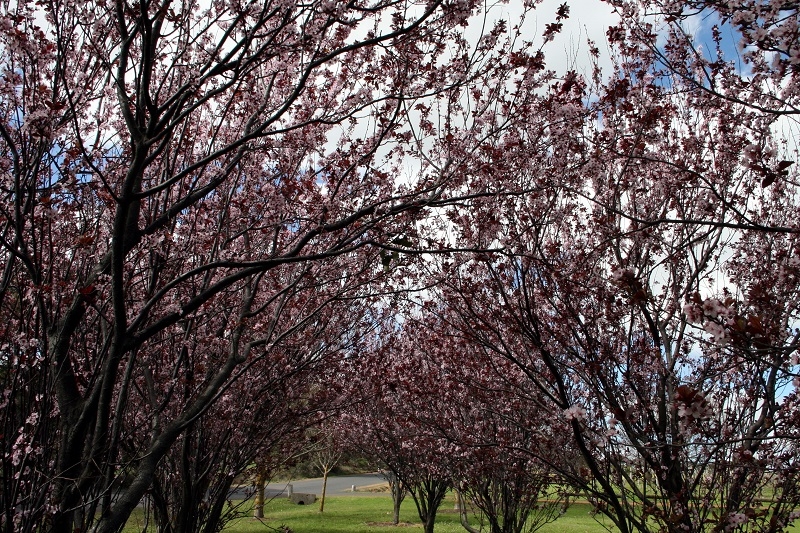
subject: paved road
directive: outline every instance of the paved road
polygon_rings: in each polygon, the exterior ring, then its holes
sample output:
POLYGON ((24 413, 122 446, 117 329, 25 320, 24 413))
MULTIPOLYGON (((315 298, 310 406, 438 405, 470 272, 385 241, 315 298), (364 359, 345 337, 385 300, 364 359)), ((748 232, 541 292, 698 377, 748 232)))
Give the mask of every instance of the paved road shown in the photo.
MULTIPOLYGON (((326 491, 327 496, 357 496, 369 495, 374 493, 358 489, 386 482, 383 475, 375 473, 350 476, 329 476, 326 491), (351 490, 354 485, 357 491, 351 490)), ((287 496, 287 483, 291 483, 294 493, 311 493, 320 496, 322 492, 322 477, 312 479, 294 480, 290 482, 268 484, 266 492, 266 498, 287 496)), ((232 498, 247 498, 250 492, 245 487, 234 492, 232 498)))
MULTIPOLYGON (((327 495, 333 496, 350 495, 359 495, 370 494, 364 492, 358 491, 358 488, 378 484, 384 482, 384 477, 377 473, 352 476, 335 476, 329 477, 326 490, 327 495), (354 485, 356 487, 356 491, 351 490, 354 485)), ((321 495, 323 482, 322 478, 308 479, 291 481, 294 492, 303 493, 311 493, 321 495)), ((281 483, 279 484, 271 484, 267 487, 274 491, 278 491, 285 492, 287 483, 281 483)))

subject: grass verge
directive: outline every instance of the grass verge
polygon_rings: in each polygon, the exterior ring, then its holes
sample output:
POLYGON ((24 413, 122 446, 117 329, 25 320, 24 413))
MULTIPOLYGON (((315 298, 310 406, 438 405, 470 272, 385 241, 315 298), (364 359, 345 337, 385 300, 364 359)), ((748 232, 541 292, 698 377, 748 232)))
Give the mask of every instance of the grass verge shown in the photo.
MULTIPOLYGON (((292 533, 397 533, 421 531, 422 527, 412 500, 408 497, 402 504, 399 527, 391 525, 391 499, 385 494, 326 498, 325 513, 319 513, 317 504, 305 506, 291 504, 286 498, 278 498, 265 505, 266 518, 262 521, 248 517, 237 520, 229 524, 225 531, 229 533, 273 533, 282 526, 288 527, 292 533)), ((556 521, 543 527, 540 531, 544 533, 600 533, 608 530, 590 515, 591 506, 584 504, 574 504, 568 509, 567 513, 556 521)), ((450 498, 443 503, 437 516, 436 533, 462 533, 466 530, 460 524, 458 515, 454 508, 454 500, 450 498)), ((138 508, 122 533, 142 533, 143 513, 138 508)), ((146 531, 156 531, 151 528, 146 531)))

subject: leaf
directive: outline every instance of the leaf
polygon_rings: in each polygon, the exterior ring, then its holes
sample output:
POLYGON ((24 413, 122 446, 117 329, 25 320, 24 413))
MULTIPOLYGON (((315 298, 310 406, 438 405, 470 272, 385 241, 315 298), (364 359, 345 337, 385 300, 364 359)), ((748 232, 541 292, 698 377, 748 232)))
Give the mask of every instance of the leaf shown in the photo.
POLYGON ((682 384, 676 388, 675 395, 675 399, 683 402, 688 404, 695 400, 698 395, 697 391, 690 386, 685 384, 682 384))
POLYGON ((748 332, 755 334, 764 335, 765 331, 760 318, 758 315, 748 315, 748 332))
POLYGON ((84 287, 79 288, 78 291, 81 296, 83 300, 90 304, 94 304, 98 296, 96 288, 93 284, 91 284, 84 287))
POLYGON ((647 292, 643 289, 637 289, 631 297, 631 303, 635 304, 647 301, 647 292))
POLYGON ((762 179, 761 184, 762 187, 765 188, 774 183, 777 177, 778 176, 774 173, 770 172, 766 172, 766 176, 762 179))
POLYGON ((79 293, 84 296, 88 296, 94 293, 95 289, 94 285, 90 284, 90 285, 83 287, 79 289, 79 293))
POLYGON ((783 171, 790 167, 790 166, 794 164, 794 162, 793 161, 783 160, 778 163, 777 170, 779 172, 783 171))
POLYGON ((405 236, 401 236, 394 239, 392 242, 394 244, 408 248, 409 248, 413 247, 413 243, 409 238, 405 236))
POLYGON ((62 110, 66 108, 66 104, 62 102, 56 102, 44 101, 45 105, 49 108, 54 111, 58 111, 62 110))
POLYGON ((396 252, 386 253, 388 252, 381 252, 380 254, 381 258, 381 262, 384 270, 388 272, 390 270, 392 262, 399 260, 399 254, 396 252))

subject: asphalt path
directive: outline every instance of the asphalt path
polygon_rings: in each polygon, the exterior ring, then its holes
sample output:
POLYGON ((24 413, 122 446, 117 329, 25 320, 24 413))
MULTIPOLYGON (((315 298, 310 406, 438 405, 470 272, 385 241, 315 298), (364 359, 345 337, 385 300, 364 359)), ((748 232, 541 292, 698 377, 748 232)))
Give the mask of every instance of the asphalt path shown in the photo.
MULTIPOLYGON (((385 482, 385 478, 380 473, 370 473, 350 476, 332 476, 328 478, 326 496, 362 496, 374 493, 362 489, 385 482), (356 490, 352 491, 355 485, 356 490)), ((269 499, 277 497, 286 497, 288 492, 288 484, 292 485, 293 492, 314 494, 319 498, 322 493, 323 478, 308 479, 294 480, 289 482, 273 483, 268 485, 265 492, 265 497, 269 499)), ((253 488, 241 487, 232 494, 232 499, 243 499, 251 496, 253 488)))

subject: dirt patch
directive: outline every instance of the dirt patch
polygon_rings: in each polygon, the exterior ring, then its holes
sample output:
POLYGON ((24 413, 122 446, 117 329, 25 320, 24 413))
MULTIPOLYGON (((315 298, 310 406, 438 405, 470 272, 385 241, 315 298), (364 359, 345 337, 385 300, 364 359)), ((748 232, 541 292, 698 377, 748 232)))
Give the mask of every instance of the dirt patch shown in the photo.
POLYGON ((365 492, 382 493, 389 492, 389 487, 388 483, 376 483, 376 484, 360 486, 356 487, 356 492, 365 492))

